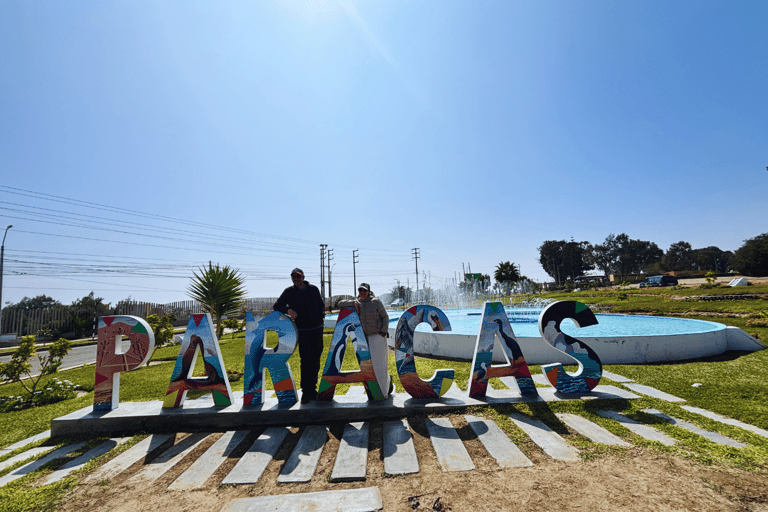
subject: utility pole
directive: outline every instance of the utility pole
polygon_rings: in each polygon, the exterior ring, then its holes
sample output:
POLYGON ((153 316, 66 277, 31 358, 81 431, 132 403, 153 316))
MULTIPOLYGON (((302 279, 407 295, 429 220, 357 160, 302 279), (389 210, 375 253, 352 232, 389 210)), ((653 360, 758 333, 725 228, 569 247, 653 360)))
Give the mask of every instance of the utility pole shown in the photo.
POLYGON ((5 231, 4 236, 2 241, 2 245, 0 245, 0 334, 4 333, 3 332, 2 327, 2 286, 3 274, 4 252, 4 245, 5 239, 7 235, 8 230, 14 226, 8 225, 5 231))
POLYGON ((355 295, 357 291, 356 278, 356 263, 360 261, 358 260, 357 259, 357 254, 360 250, 358 249, 352 251, 353 257, 352 255, 353 269, 353 284, 354 282, 353 296, 355 295))
POLYGON ((413 253, 413 258, 415 261, 416 283, 417 290, 416 297, 417 302, 419 299, 419 289, 418 270, 419 248, 414 248, 412 249, 413 253))
POLYGON ((325 288, 325 251, 327 247, 327 244, 320 244, 320 270, 321 292, 321 296, 325 301, 325 296, 324 292, 325 288))
POLYGON ((327 249, 327 277, 328 281, 329 299, 329 307, 332 309, 333 306, 331 282, 331 261, 333 258, 333 249, 327 249))

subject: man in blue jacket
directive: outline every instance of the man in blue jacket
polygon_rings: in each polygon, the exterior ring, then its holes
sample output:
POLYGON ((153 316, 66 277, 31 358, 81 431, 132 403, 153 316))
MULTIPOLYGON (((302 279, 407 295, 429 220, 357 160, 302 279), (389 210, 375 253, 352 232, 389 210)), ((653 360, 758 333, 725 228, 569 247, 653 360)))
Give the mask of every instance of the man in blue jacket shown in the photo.
POLYGON ((298 343, 301 366, 300 386, 302 390, 301 403, 305 404, 316 399, 317 393, 316 387, 323 348, 323 332, 325 304, 318 288, 305 280, 303 270, 296 268, 291 271, 292 286, 286 288, 273 306, 273 310, 278 311, 288 316, 294 321, 297 328, 298 343))

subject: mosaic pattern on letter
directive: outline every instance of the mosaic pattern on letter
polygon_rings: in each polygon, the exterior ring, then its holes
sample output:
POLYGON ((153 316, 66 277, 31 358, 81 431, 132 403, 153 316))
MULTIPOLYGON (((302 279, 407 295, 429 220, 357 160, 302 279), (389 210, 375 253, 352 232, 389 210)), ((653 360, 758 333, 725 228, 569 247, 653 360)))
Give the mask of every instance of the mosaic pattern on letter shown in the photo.
POLYGON ((454 381, 454 369, 437 369, 430 381, 424 381, 418 376, 415 365, 413 339, 416 326, 423 322, 428 323, 434 331, 447 331, 451 330, 450 322, 444 313, 438 308, 427 305, 418 305, 412 307, 403 313, 397 325, 395 336, 395 355, 399 378, 406 391, 414 398, 438 398, 446 393, 454 381))
POLYGON ((297 334, 295 324, 288 316, 276 311, 271 313, 257 322, 250 311, 246 313, 245 359, 244 366, 244 405, 256 405, 264 403, 266 373, 268 369, 279 404, 291 405, 297 403, 297 393, 291 369, 287 361, 295 350, 297 343, 297 334), (278 337, 278 345, 272 349, 265 348, 267 331, 275 331, 278 337))
POLYGON ((568 374, 560 363, 542 365, 542 371, 547 377, 551 384, 561 393, 588 393, 598 384, 602 376, 602 364, 597 354, 585 343, 564 333, 560 329, 561 321, 570 317, 580 327, 585 327, 597 324, 598 320, 588 306, 582 303, 574 301, 558 301, 545 308, 539 316, 539 331, 542 337, 554 348, 574 358, 578 362, 579 370, 573 374, 568 374))

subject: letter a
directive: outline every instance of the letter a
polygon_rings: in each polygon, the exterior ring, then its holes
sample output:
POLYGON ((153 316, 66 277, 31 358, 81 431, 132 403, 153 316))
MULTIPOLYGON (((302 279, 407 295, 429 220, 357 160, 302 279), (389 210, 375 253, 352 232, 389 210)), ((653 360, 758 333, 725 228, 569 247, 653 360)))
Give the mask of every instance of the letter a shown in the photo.
POLYGON ((489 379, 496 377, 513 376, 523 396, 538 396, 537 392, 526 361, 518 344, 504 308, 500 302, 485 302, 480 331, 477 337, 472 365, 472 376, 468 393, 469 397, 476 398, 485 398, 489 379), (503 340, 502 347, 507 364, 492 366, 492 359, 494 344, 497 335, 503 340))
POLYGON ((164 408, 180 407, 184 402, 188 390, 211 390, 215 405, 220 406, 227 406, 232 404, 232 394, 229 382, 224 371, 224 364, 217 338, 213 328, 213 323, 210 314, 191 315, 183 339, 163 405, 164 408), (192 377, 198 352, 202 350, 206 377, 192 377))
POLYGON ((354 308, 343 308, 339 313, 334 333, 327 356, 322 378, 319 386, 318 401, 328 401, 333 399, 337 384, 345 383, 362 382, 371 397, 375 400, 383 400, 384 396, 376 378, 371 359, 370 350, 358 315, 354 308), (344 355, 349 341, 352 341, 360 369, 359 371, 341 371, 344 355))

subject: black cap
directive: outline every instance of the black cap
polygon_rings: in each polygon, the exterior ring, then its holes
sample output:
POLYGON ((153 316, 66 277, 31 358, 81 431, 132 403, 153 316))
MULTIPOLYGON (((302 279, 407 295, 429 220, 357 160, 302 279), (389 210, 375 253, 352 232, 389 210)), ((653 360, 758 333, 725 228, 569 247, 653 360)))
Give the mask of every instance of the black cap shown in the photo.
POLYGON ((291 276, 293 276, 295 274, 300 274, 303 278, 304 274, 304 271, 299 268, 294 268, 291 272, 291 276))

